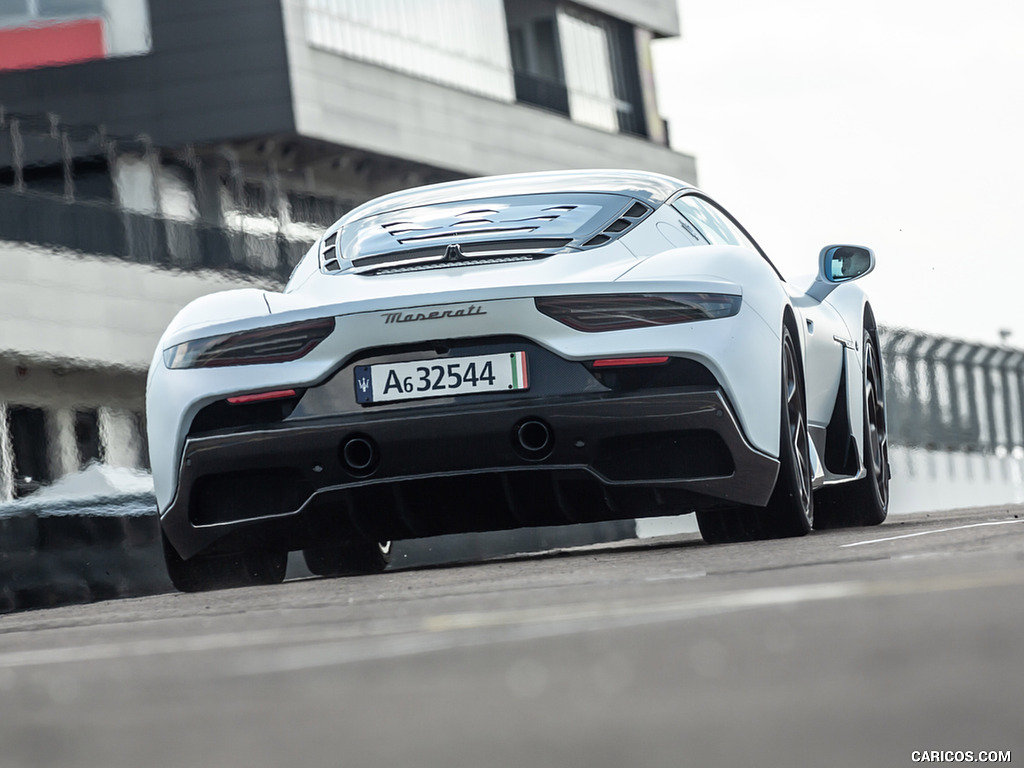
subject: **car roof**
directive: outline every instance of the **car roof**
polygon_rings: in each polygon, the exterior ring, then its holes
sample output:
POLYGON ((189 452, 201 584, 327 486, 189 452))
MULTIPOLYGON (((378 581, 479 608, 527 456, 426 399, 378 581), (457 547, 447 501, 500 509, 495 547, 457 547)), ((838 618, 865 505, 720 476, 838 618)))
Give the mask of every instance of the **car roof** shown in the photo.
POLYGON ((664 202, 676 192, 692 186, 670 176, 649 172, 617 169, 603 170, 554 171, 516 174, 474 178, 420 187, 385 195, 358 206, 341 218, 331 229, 335 229, 347 222, 390 211, 447 202, 531 194, 596 192, 629 195, 656 206, 664 202))

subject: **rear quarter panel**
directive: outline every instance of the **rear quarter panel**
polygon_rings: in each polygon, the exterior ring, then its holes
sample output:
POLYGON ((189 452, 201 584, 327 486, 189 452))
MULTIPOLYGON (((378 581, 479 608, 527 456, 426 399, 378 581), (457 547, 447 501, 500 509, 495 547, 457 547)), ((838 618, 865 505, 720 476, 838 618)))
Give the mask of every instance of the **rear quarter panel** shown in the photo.
POLYGON ((678 326, 681 339, 690 334, 693 339, 681 344, 681 352, 700 360, 714 372, 736 410, 749 441, 757 448, 772 456, 778 456, 781 395, 781 335, 784 314, 791 301, 777 274, 761 256, 745 248, 733 246, 695 246, 666 249, 645 259, 616 282, 625 287, 632 282, 664 280, 667 287, 674 281, 702 279, 740 286, 743 299, 740 314, 735 318, 678 326))

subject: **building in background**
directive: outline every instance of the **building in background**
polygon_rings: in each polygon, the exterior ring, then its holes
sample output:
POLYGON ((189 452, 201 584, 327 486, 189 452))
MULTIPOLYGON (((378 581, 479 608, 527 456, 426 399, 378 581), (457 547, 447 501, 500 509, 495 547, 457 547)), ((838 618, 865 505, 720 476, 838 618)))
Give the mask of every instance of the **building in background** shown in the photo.
POLYGON ((161 331, 181 306, 199 295, 236 286, 279 287, 322 228, 352 207, 376 195, 411 186, 477 175, 579 167, 624 167, 657 171, 695 181, 694 158, 672 151, 655 102, 650 41, 679 33, 675 0, 614 3, 609 0, 114 0, 0 0, 0 501, 21 496, 92 461, 145 468, 147 462, 142 415, 146 369, 161 331))

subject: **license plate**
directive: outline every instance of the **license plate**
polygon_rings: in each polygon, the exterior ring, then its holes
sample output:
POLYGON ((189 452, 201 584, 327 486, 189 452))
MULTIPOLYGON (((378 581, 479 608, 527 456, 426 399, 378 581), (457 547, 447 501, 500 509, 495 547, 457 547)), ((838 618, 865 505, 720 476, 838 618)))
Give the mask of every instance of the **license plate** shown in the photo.
POLYGON ((357 402, 367 403, 504 391, 528 390, 527 359, 525 351, 514 352, 453 358, 378 364, 367 366, 355 366, 354 379, 357 402))

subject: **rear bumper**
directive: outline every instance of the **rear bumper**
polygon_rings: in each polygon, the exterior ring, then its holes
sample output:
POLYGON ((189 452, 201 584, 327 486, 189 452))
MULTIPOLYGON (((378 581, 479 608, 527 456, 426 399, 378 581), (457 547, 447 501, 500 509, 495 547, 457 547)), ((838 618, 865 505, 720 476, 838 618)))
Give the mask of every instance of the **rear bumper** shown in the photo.
POLYGON ((299 419, 270 428, 191 437, 185 443, 176 496, 161 518, 169 541, 187 558, 234 534, 283 536, 291 549, 314 543, 325 525, 332 530, 347 527, 380 540, 684 513, 699 507, 725 503, 766 504, 775 482, 779 462, 749 446, 725 398, 718 389, 687 387, 680 390, 551 398, 503 405, 497 402, 299 419), (528 421, 545 427, 527 433, 525 448, 517 437, 519 427, 528 421))

